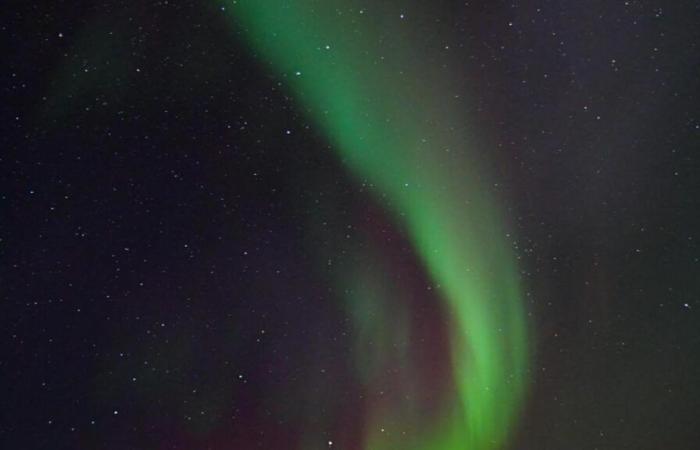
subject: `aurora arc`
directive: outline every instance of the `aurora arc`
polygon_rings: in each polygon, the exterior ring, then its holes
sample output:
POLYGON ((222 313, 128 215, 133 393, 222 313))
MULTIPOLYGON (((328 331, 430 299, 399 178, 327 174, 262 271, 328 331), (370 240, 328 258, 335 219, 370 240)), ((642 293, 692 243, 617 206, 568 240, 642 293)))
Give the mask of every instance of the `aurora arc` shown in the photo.
POLYGON ((431 52, 430 45, 412 36, 397 14, 386 14, 387 4, 377 1, 370 12, 352 0, 241 0, 223 2, 224 8, 263 64, 273 69, 301 108, 316 124, 355 178, 373 187, 373 194, 385 204, 398 225, 405 227, 417 254, 444 301, 450 316, 450 348, 455 397, 441 409, 439 422, 424 425, 409 438, 390 438, 381 433, 368 432, 363 447, 374 450, 394 448, 440 450, 460 449, 479 450, 502 448, 511 434, 526 391, 529 354, 526 324, 514 255, 505 236, 497 202, 487 186, 488 178, 479 167, 479 145, 467 130, 465 115, 454 93, 455 75, 438 66, 432 67, 421 63, 424 52, 431 52))

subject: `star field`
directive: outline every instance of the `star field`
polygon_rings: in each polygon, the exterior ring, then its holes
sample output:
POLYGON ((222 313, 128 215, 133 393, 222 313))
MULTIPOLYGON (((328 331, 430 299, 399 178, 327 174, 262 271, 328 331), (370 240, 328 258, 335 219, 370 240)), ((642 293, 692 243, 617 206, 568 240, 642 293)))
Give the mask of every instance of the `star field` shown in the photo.
POLYGON ((699 7, 693 2, 563 0, 516 2, 308 0, 127 2, 82 0, 75 2, 13 2, 0 22, 5 42, 0 111, 0 448, 15 449, 514 449, 693 449, 698 441, 700 354, 700 212, 699 7))

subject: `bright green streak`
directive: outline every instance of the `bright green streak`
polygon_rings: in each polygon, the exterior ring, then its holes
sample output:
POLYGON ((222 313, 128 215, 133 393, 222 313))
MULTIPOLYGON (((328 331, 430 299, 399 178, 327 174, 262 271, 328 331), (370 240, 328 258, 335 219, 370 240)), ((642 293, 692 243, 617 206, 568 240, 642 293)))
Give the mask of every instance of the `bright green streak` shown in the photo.
MULTIPOLYGON (((479 450, 503 447, 510 434, 525 392, 528 351, 526 327, 519 291, 517 272, 498 217, 498 209, 487 190, 487 178, 467 156, 477 159, 476 144, 471 141, 450 79, 443 70, 426 67, 420 40, 410 37, 396 11, 391 17, 376 10, 383 2, 372 2, 374 10, 363 11, 350 0, 242 0, 226 2, 226 9, 232 14, 261 61, 283 76, 284 83, 310 117, 316 121, 342 159, 357 179, 367 183, 407 229, 419 254, 452 313, 452 352, 456 394, 453 404, 447 405, 439 423, 411 424, 416 433, 409 438, 371 432, 366 437, 366 448, 376 450, 395 448, 436 450, 459 449, 479 450)), ((382 421, 401 420, 399 410, 395 418, 381 417, 382 421)))

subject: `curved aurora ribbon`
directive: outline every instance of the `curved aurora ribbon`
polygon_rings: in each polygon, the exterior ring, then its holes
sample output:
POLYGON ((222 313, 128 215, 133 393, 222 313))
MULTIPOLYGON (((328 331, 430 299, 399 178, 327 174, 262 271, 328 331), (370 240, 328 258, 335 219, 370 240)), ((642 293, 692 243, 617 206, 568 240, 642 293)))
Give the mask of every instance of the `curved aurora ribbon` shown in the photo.
MULTIPOLYGON (((422 39, 411 39, 398 12, 389 15, 356 7, 353 0, 233 0, 223 3, 261 59, 280 74, 302 108, 320 127, 355 177, 373 187, 374 195, 389 208, 397 222, 405 227, 419 257, 446 304, 450 320, 450 347, 454 396, 447 405, 443 405, 439 422, 424 426, 409 437, 388 437, 386 433, 368 431, 363 444, 368 449, 410 448, 436 450, 459 449, 479 450, 503 447, 511 431, 524 396, 528 355, 527 333, 513 257, 499 222, 496 204, 487 191, 485 177, 474 161, 478 156, 463 123, 450 74, 439 66, 428 67, 421 61, 430 60, 421 55, 422 39)), ((387 8, 377 1, 373 8, 387 8)), ((400 411, 384 414, 399 417, 400 411)))

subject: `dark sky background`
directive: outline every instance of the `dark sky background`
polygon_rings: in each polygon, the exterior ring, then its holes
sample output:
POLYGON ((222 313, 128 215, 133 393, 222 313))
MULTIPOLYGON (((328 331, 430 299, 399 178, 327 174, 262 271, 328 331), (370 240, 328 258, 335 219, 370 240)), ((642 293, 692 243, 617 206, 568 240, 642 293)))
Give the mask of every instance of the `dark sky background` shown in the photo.
MULTIPOLYGON (((373 200, 344 171, 317 128, 301 113, 270 71, 243 42, 215 1, 11 1, 3 6, 0 132, 0 449, 294 449, 294 415, 323 416, 324 410, 307 410, 309 385, 322 397, 352 403, 357 395, 347 377, 350 340, 346 319, 327 278, 318 273, 315 246, 333 248, 331 241, 352 239, 358 216, 373 200), (308 237, 309 223, 331 198, 334 212, 333 231, 319 240, 308 237), (328 367, 322 375, 308 368, 328 367)), ((492 164, 512 229, 532 331, 532 384, 511 447, 515 450, 601 449, 695 449, 700 441, 700 88, 700 4, 692 1, 441 1, 423 9, 434 15, 451 53, 423 64, 446 64, 463 75, 471 126, 490 147, 483 159, 492 164)), ((396 253, 411 253, 400 231, 394 229, 396 253)), ((419 2, 402 2, 408 12, 419 2)))

